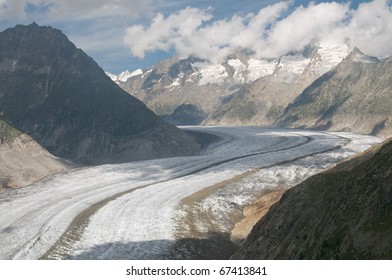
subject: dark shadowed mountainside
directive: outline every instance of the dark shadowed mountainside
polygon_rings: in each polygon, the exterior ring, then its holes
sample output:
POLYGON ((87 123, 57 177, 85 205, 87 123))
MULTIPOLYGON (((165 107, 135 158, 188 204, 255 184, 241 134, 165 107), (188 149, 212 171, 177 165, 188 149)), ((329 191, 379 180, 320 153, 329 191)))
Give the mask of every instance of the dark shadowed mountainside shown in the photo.
POLYGON ((163 122, 140 101, 126 93, 107 77, 102 69, 88 56, 81 50, 75 47, 61 31, 48 27, 40 27, 34 23, 27 26, 18 25, 0 33, 0 116, 15 128, 27 134, 52 153, 75 162, 86 164, 96 164, 127 161, 190 154, 198 148, 193 138, 174 127, 163 122))

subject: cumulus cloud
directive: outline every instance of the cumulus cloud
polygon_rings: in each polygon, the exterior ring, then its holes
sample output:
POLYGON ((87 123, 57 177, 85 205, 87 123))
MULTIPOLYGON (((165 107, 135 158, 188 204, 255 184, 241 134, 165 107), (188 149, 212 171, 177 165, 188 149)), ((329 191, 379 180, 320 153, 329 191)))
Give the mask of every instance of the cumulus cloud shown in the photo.
POLYGON ((291 51, 298 51, 302 49, 313 42, 324 38, 328 35, 330 31, 335 29, 346 17, 349 11, 348 5, 335 3, 329 3, 311 4, 306 7, 300 6, 285 18, 280 20, 273 26, 268 35, 266 49, 259 51, 262 54, 273 57, 287 53, 291 51))
POLYGON ((350 17, 347 23, 340 26, 332 31, 329 37, 331 39, 349 39, 351 47, 359 47, 364 53, 376 56, 387 56, 392 54, 392 16, 391 1, 379 0, 375 0, 368 3, 363 3, 357 8, 359 9, 350 12, 350 17))
POLYGON ((363 3, 356 9, 350 9, 349 3, 338 3, 334 2, 316 3, 312 2, 306 6, 293 7, 293 1, 280 2, 263 8, 256 14, 252 13, 244 16, 236 15, 228 19, 214 20, 213 11, 190 8, 185 9, 166 17, 161 14, 157 15, 148 26, 134 25, 128 28, 125 33, 124 41, 131 51, 132 55, 140 58, 144 57, 146 53, 161 50, 166 51, 173 50, 183 57, 192 55, 212 61, 219 61, 234 51, 245 49, 253 51, 261 57, 278 57, 293 51, 299 51, 308 45, 321 40, 326 40, 343 43, 349 39, 352 47, 357 46, 367 54, 380 56, 392 54, 392 21, 391 0, 374 0, 371 2, 363 3))
POLYGON ((195 31, 199 29, 202 23, 212 18, 212 15, 207 11, 192 8, 188 8, 171 15, 166 18, 160 13, 153 19, 150 26, 146 31, 142 25, 135 25, 128 28, 126 32, 127 34, 124 40, 126 44, 131 45, 133 54, 138 57, 143 58, 145 52, 150 52, 158 50, 163 50, 168 51, 172 45, 178 45, 178 49, 182 52, 185 51, 186 47, 192 45, 196 35, 195 31), (181 44, 176 41, 181 40, 181 44))
POLYGON ((236 15, 229 19, 220 20, 211 22, 213 16, 211 10, 203 10, 195 8, 187 8, 171 15, 165 18, 162 14, 158 14, 147 28, 141 25, 135 25, 127 28, 124 40, 125 44, 129 46, 133 55, 143 59, 146 52, 151 52, 159 50, 167 51, 174 48, 181 56, 188 56, 192 55, 213 60, 217 60, 221 59, 231 52, 235 48, 252 48, 256 45, 262 45, 264 40, 264 31, 266 27, 274 22, 280 14, 288 8, 290 2, 282 2, 262 9, 257 15, 251 14, 244 17, 236 15))

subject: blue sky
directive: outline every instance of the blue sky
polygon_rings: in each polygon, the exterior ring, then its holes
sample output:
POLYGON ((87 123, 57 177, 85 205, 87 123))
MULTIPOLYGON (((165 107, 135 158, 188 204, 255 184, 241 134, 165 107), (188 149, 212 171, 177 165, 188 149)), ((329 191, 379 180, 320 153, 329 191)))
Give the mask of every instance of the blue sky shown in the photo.
POLYGON ((321 35, 332 40, 340 40, 344 37, 350 37, 354 43, 374 55, 391 55, 387 52, 392 49, 392 26, 390 0, 346 1, 309 1, 297 0, 281 1, 261 0, 255 1, 245 0, 241 1, 221 0, 214 1, 206 0, 144 0, 0 0, 0 31, 18 24, 28 24, 34 21, 41 25, 49 25, 62 30, 75 44, 95 59, 104 70, 114 73, 118 73, 126 69, 147 68, 160 60, 176 54, 181 56, 196 55, 209 60, 218 60, 230 52, 240 48, 250 48, 262 56, 276 56, 301 47, 305 44, 320 39, 321 35))

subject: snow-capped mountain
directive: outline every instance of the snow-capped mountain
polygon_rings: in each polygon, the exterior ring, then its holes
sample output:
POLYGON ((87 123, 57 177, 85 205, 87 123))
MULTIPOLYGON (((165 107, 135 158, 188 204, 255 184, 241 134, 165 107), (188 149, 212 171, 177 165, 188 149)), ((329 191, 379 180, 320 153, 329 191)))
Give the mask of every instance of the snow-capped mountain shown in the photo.
MULTIPOLYGON (((219 64, 213 64, 205 61, 199 60, 190 61, 190 68, 186 70, 192 69, 192 75, 186 78, 186 82, 197 82, 199 86, 210 84, 221 84, 228 81, 229 79, 237 83, 251 83, 263 77, 270 76, 286 82, 291 82, 293 78, 302 74, 308 66, 320 76, 330 70, 343 60, 349 53, 349 48, 344 44, 339 45, 323 42, 313 49, 313 53, 306 55, 302 53, 287 55, 274 59, 257 58, 256 56, 240 54, 241 53, 234 54, 223 63, 219 64)), ((126 82, 129 78, 143 74, 143 70, 139 69, 134 71, 125 70, 118 75, 114 75, 108 72, 105 73, 115 82, 126 82)), ((184 72, 179 72, 175 78, 171 75, 174 79, 173 83, 166 87, 172 88, 180 86, 179 81, 184 78, 184 72)), ((163 62, 161 66, 167 64, 167 62, 163 62)), ((167 61, 172 64, 172 60, 167 61)), ((149 69, 150 72, 155 69, 149 69)), ((182 61, 190 60, 188 59, 182 61)))
POLYGON ((121 82, 125 82, 130 78, 136 76, 142 75, 143 73, 142 69, 138 69, 134 71, 125 70, 118 75, 116 75, 106 71, 105 74, 110 77, 113 81, 117 83, 121 82))
MULTIPOLYGON (((125 82, 117 81, 120 86, 128 92, 142 101, 151 109, 165 120, 177 125, 209 124, 266 125, 276 126, 276 124, 313 127, 328 123, 328 118, 322 122, 318 121, 319 114, 313 110, 319 107, 320 112, 326 111, 322 107, 331 104, 340 104, 345 101, 340 97, 349 91, 359 100, 370 100, 362 90, 350 87, 365 80, 367 84, 376 86, 380 82, 382 88, 389 88, 389 83, 381 80, 374 81, 379 77, 369 76, 372 71, 381 73, 386 66, 379 59, 365 55, 356 48, 352 50, 345 44, 337 44, 326 42, 321 43, 297 53, 291 53, 275 59, 260 58, 245 52, 238 52, 233 54, 220 64, 215 64, 192 57, 185 59, 178 59, 174 58, 160 63, 153 68, 143 71, 143 75, 135 76, 125 82), (349 83, 339 90, 336 85, 326 86, 329 90, 325 94, 326 103, 312 104, 314 92, 310 98, 308 88, 318 88, 322 84, 328 83, 329 79, 335 76, 336 72, 346 76, 346 81, 354 81, 350 74, 355 76, 355 83, 349 83), (314 113, 313 117, 306 120, 302 117, 310 112, 314 113), (293 112, 294 107, 298 108, 300 114, 293 112), (312 108, 303 112, 306 105, 312 108), (362 68, 371 69, 361 72, 362 68), (360 91, 358 95, 353 94, 360 91)), ((381 116, 376 118, 366 126, 357 127, 356 131, 368 133, 373 132, 373 128, 378 123, 383 125, 386 118, 381 116)), ((340 127, 348 127, 343 122, 337 121, 340 127)), ((358 119, 353 116, 353 122, 358 119)), ((378 133, 379 129, 374 130, 378 133)))
POLYGON ((339 64, 349 54, 349 47, 345 44, 340 45, 322 42, 316 46, 310 47, 301 52, 288 54, 274 59, 261 58, 245 51, 234 53, 221 63, 212 63, 194 57, 190 57, 186 59, 174 58, 161 62, 151 69, 132 71, 125 71, 118 76, 109 76, 125 90, 145 103, 148 107, 168 121, 177 124, 258 124, 269 125, 276 122, 277 118, 290 103, 308 86, 315 80, 339 64))
POLYGON ((392 57, 381 60, 377 58, 365 55, 359 49, 355 48, 343 61, 328 74, 319 79, 308 87, 285 109, 285 114, 280 126, 289 126, 294 127, 305 126, 322 129, 341 130, 354 130, 362 133, 389 136, 392 132, 392 57))

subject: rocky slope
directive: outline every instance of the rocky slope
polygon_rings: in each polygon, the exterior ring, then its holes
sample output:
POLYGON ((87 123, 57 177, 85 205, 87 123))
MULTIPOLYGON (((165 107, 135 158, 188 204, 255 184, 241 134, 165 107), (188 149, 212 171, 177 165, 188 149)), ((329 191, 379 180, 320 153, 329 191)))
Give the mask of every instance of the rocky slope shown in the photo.
POLYGON ((89 56, 73 45, 61 31, 48 27, 39 27, 36 23, 26 26, 18 25, 0 33, 0 116, 14 127, 30 136, 55 155, 83 164, 96 164, 114 162, 122 162, 150 158, 190 154, 198 148, 198 144, 188 135, 174 127, 164 123, 141 102, 120 89, 89 56))
POLYGON ((278 203, 273 206, 267 214, 256 224, 243 246, 233 257, 237 259, 392 259, 392 140, 388 140, 381 145, 372 149, 357 157, 338 165, 332 169, 314 176, 286 192, 278 203))
POLYGON ((279 125, 294 127, 306 127, 335 130, 351 130, 368 134, 377 134, 383 136, 392 135, 392 57, 382 60, 364 55, 359 49, 354 49, 339 65, 330 72, 321 77, 307 88, 285 111, 284 119, 279 125))
POLYGON ((28 136, 15 129, 2 120, 0 118, 0 190, 6 188, 11 188, 24 186, 53 173, 64 171, 71 167, 71 165, 60 159, 55 157, 39 145, 32 139, 28 136))
POLYGON ((117 76, 111 76, 122 88, 142 101, 157 114, 174 124, 248 124, 271 125, 276 123, 284 110, 301 92, 317 78, 337 65, 348 53, 348 46, 321 43, 319 45, 307 48, 302 53, 290 54, 274 59, 267 59, 257 58, 254 54, 244 52, 232 54, 226 61, 220 64, 211 63, 192 57, 185 59, 173 58, 162 62, 151 69, 135 72, 125 72, 117 76), (128 77, 125 83, 120 78, 128 77))

